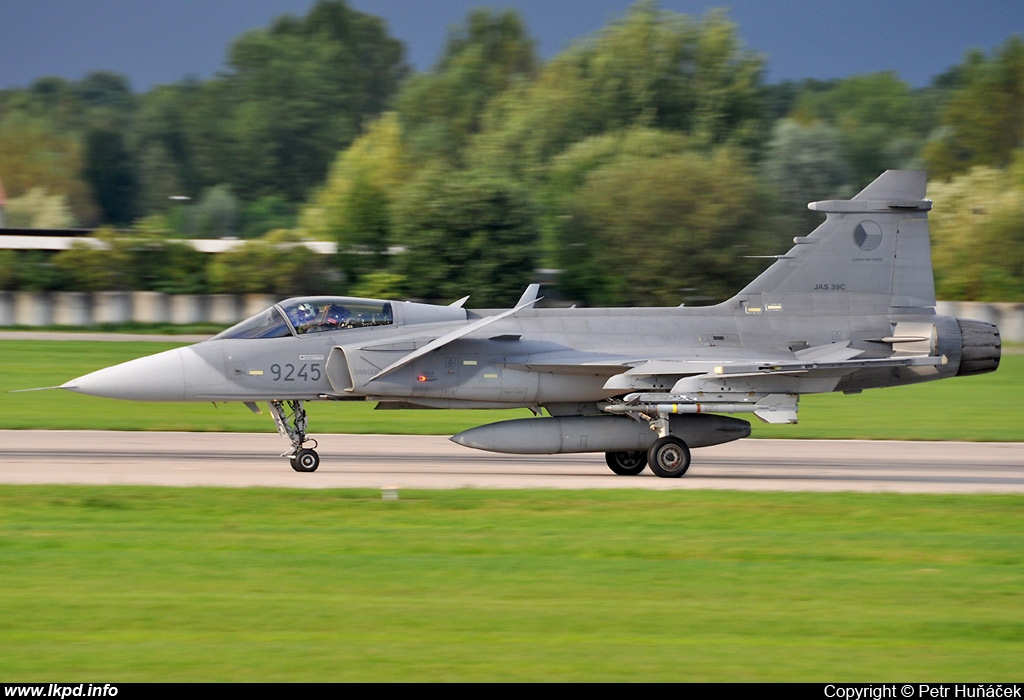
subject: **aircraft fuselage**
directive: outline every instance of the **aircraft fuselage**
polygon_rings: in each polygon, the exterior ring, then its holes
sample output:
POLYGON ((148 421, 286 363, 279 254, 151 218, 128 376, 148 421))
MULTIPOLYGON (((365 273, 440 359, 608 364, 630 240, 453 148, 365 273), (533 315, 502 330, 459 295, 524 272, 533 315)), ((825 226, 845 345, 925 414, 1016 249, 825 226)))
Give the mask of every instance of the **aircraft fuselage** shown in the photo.
POLYGON ((104 369, 66 383, 64 389, 113 398, 160 401, 268 402, 280 432, 292 441, 291 463, 297 471, 314 471, 320 461, 306 434, 305 401, 369 399, 391 408, 530 408, 549 417, 506 421, 464 431, 451 439, 468 446, 493 451, 543 453, 604 451, 610 468, 622 475, 639 474, 647 464, 661 477, 682 477, 690 462, 689 449, 741 438, 750 433, 749 422, 722 414, 751 414, 768 423, 796 423, 800 394, 859 391, 993 371, 999 366, 1001 347, 998 329, 991 324, 936 315, 927 216, 931 206, 923 172, 887 171, 850 200, 814 202, 809 207, 827 216, 810 235, 795 237, 793 247, 729 300, 713 306, 692 308, 536 309, 538 285, 530 285, 513 309, 473 311, 462 308, 465 298, 448 306, 344 297, 306 297, 286 300, 204 342, 104 369))

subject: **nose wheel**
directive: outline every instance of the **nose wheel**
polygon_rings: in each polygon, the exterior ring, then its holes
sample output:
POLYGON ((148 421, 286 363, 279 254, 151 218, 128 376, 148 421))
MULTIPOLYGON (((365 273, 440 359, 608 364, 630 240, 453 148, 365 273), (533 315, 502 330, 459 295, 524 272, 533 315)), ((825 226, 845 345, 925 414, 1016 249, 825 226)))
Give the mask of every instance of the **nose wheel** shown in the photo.
POLYGON ((302 400, 291 400, 287 401, 273 400, 268 403, 280 434, 291 441, 292 449, 281 456, 288 456, 291 467, 298 472, 314 472, 318 468, 320 460, 319 455, 314 449, 303 446, 307 443, 312 443, 316 447, 316 441, 306 437, 307 417, 302 400))
POLYGON ((313 472, 319 467, 319 455, 315 450, 308 448, 302 448, 290 457, 290 463, 293 469, 298 472, 313 472))

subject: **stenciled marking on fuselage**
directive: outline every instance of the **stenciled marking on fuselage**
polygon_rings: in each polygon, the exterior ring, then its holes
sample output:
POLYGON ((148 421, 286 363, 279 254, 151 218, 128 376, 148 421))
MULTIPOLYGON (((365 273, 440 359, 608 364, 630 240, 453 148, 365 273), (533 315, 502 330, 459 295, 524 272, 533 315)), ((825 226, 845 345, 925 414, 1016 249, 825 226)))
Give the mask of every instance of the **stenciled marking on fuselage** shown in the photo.
POLYGON ((319 363, 305 363, 298 365, 287 363, 283 365, 276 363, 270 366, 271 378, 274 381, 294 382, 299 381, 320 381, 322 374, 319 363))

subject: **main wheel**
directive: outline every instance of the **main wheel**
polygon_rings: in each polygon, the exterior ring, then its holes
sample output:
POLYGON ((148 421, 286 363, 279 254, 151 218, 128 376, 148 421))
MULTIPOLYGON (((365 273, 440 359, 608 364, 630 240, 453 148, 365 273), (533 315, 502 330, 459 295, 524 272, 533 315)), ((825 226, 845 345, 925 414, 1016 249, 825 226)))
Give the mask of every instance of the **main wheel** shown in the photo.
POLYGON ((612 471, 618 475, 627 476, 638 475, 644 470, 647 464, 647 457, 644 451, 620 451, 616 452, 606 452, 605 455, 607 464, 612 471))
POLYGON ((293 469, 298 472, 315 472, 319 465, 319 458, 318 454, 314 449, 302 448, 297 451, 290 459, 290 463, 293 469))
POLYGON ((679 478, 685 474, 690 464, 690 451, 684 441, 674 436, 667 436, 658 439, 650 449, 648 455, 648 460, 652 471, 658 476, 664 478, 679 478))

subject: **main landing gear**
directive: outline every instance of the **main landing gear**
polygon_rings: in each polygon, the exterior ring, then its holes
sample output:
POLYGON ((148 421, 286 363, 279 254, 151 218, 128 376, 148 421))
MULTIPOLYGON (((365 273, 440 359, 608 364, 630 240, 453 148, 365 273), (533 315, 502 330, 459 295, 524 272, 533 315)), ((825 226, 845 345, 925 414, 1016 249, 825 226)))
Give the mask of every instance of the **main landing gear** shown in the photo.
POLYGON ((658 433, 659 437, 647 451, 632 451, 606 452, 606 461, 609 467, 615 474, 627 476, 638 475, 649 465, 653 473, 662 478, 680 478, 687 472, 691 461, 690 449, 683 439, 670 434, 671 424, 668 416, 653 417, 640 414, 649 421, 651 429, 658 433))
POLYGON ((691 461, 690 450, 684 441, 674 436, 668 435, 658 439, 650 449, 648 453, 648 458, 652 472, 663 478, 678 478, 683 476, 687 471, 691 461))
POLYGON ((293 469, 298 472, 315 472, 319 465, 319 456, 314 448, 318 445, 315 440, 306 436, 307 422, 307 415, 302 400, 291 400, 285 401, 271 400, 269 406, 280 434, 290 440, 292 445, 292 450, 281 455, 287 456, 293 469), (312 443, 313 448, 303 447, 308 443, 312 443))
POLYGON ((609 452, 605 453, 607 465, 616 474, 622 476, 631 476, 640 474, 647 467, 647 456, 645 452, 641 451, 624 451, 620 452, 609 452))
POLYGON ((649 465, 653 473, 662 478, 680 478, 687 472, 691 460, 690 451, 684 440, 673 436, 665 436, 657 440, 647 452, 639 451, 605 452, 607 465, 616 475, 629 476, 639 475, 649 465))

